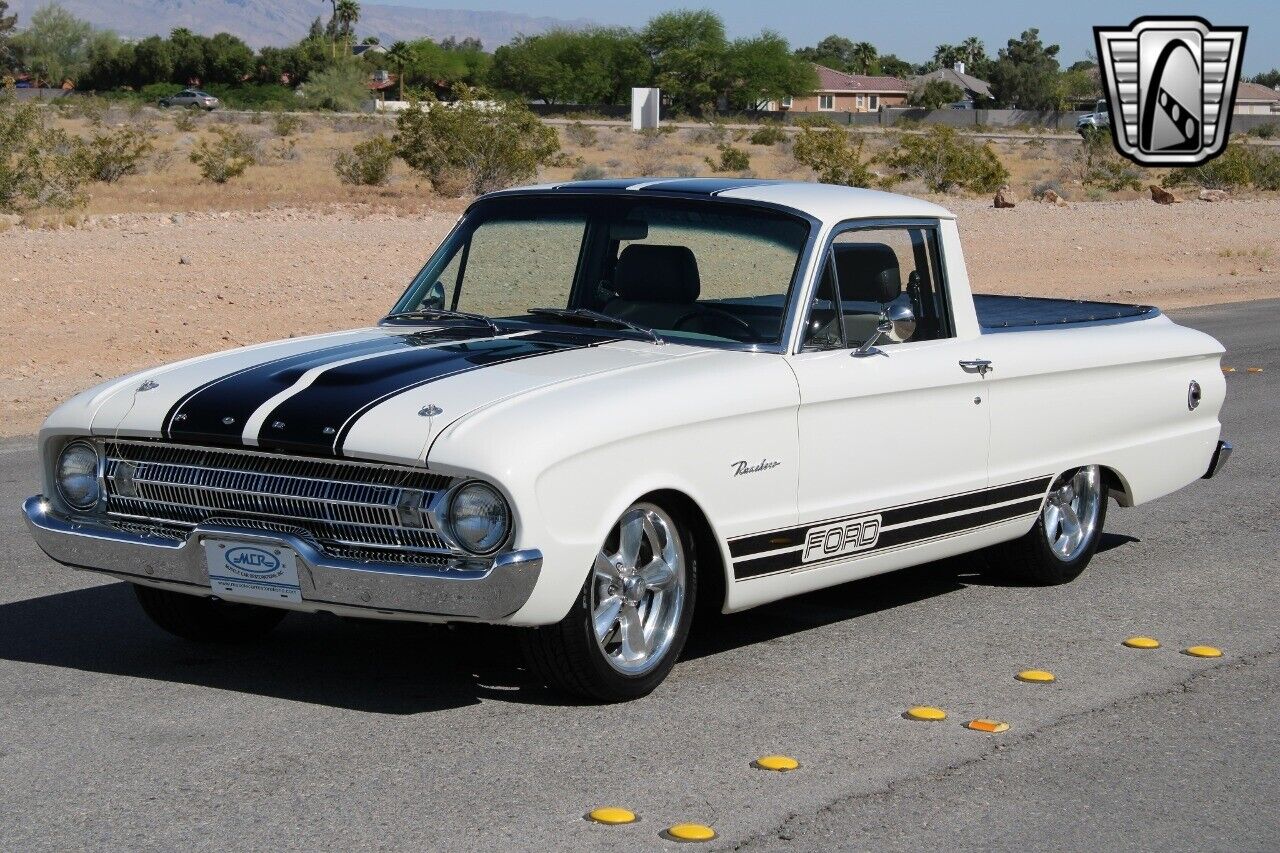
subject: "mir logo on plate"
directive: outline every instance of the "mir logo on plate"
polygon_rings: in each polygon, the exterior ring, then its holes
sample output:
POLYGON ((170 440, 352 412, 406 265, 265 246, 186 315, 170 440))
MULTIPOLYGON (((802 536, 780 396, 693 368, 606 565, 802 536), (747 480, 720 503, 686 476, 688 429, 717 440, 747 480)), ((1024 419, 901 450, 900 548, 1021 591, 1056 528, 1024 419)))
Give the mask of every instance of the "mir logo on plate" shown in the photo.
POLYGON ((1144 166, 1198 166, 1221 154, 1228 139, 1247 27, 1215 27, 1199 17, 1141 17, 1126 28, 1094 27, 1099 63, 1109 110, 1111 130, 1118 152, 1144 166))
POLYGON ((802 563, 806 563, 833 558, 873 548, 878 540, 881 524, 881 515, 873 515, 810 528, 805 535, 805 542, 802 557, 802 563))

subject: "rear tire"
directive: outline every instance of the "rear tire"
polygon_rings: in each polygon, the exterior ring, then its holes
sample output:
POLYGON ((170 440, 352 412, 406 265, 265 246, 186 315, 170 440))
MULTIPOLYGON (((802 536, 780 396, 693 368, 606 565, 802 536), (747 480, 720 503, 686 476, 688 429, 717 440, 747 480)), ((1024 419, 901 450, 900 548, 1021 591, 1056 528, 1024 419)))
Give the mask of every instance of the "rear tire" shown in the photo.
POLYGON ((988 549, 990 567, 1000 578, 1017 583, 1042 586, 1062 584, 1072 581, 1082 573, 1096 551, 1102 535, 1107 510, 1108 490, 1099 467, 1095 465, 1070 470, 1059 476, 1052 484, 1041 512, 1032 530, 1018 539, 988 549))
POLYGON ((525 653, 533 673, 554 689, 592 702, 609 703, 633 700, 649 694, 666 678, 679 657, 688 636, 696 601, 697 563, 692 533, 683 520, 653 503, 639 502, 629 507, 608 535, 570 612, 557 624, 523 632, 525 653))
POLYGON ((155 625, 176 636, 196 642, 235 644, 256 641, 270 633, 287 614, 286 610, 220 601, 215 599, 134 584, 134 591, 143 610, 155 625))

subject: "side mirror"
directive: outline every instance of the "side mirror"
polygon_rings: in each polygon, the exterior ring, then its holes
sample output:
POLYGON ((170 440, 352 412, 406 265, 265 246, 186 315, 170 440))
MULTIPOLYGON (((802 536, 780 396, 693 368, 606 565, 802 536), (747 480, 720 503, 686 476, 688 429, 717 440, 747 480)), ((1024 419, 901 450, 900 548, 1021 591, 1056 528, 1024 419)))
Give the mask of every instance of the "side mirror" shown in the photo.
POLYGON ((437 280, 429 289, 422 303, 422 308, 428 308, 443 309, 445 306, 446 293, 443 284, 437 280))
POLYGON ((903 342, 909 340, 914 335, 917 323, 909 296, 902 294, 892 302, 883 305, 875 334, 851 354, 856 358, 879 353, 875 346, 881 339, 886 338, 893 342, 903 342))

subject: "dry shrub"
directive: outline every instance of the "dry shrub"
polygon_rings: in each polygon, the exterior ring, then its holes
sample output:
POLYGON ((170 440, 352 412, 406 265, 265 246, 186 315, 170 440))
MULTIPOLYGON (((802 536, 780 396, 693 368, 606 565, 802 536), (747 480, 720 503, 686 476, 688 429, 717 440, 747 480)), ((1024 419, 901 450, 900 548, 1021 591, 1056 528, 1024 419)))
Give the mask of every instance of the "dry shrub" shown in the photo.
POLYGON ((197 165, 203 178, 219 185, 241 175, 258 160, 257 144, 241 131, 219 126, 212 129, 214 138, 201 140, 190 155, 191 162, 197 165))
POLYGON ((396 152, 394 144, 384 136, 378 136, 355 145, 350 152, 341 152, 335 162, 335 171, 342 182, 350 185, 379 186, 384 185, 390 176, 396 152))
POLYGON ((599 142, 599 135, 597 131, 579 121, 575 121, 565 128, 565 135, 568 140, 577 146, 585 148, 593 147, 599 142))

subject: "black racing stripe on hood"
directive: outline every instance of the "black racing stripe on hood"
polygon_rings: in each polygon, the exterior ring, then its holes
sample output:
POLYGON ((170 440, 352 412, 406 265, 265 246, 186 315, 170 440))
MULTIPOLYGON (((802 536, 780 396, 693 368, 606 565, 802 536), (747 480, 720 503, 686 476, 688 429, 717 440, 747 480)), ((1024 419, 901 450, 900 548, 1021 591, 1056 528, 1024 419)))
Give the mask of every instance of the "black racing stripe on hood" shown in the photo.
POLYGON ((308 370, 342 359, 384 351, 393 351, 407 345, 401 336, 380 337, 328 346, 262 362, 218 377, 195 388, 177 401, 164 418, 165 436, 173 440, 224 445, 239 445, 244 424, 255 411, 274 395, 289 388, 308 370))
POLYGON ((372 408, 400 394, 438 380, 500 364, 607 342, 598 335, 552 332, 537 332, 515 337, 480 340, 412 349, 378 358, 342 365, 320 374, 310 386, 280 404, 266 416, 258 436, 259 448, 324 455, 340 455, 342 446, 353 425, 372 408))

